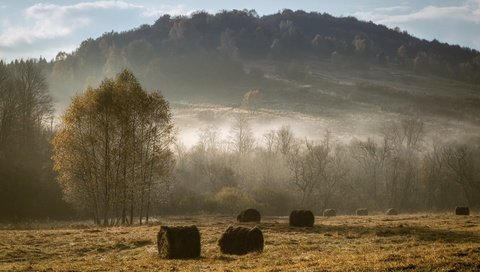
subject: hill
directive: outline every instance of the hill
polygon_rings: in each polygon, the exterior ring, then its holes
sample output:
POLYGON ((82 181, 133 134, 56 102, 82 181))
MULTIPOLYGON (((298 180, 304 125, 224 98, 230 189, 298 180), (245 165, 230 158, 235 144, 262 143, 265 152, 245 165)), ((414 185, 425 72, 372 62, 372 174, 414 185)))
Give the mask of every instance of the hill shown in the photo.
MULTIPOLYGON (((198 12, 186 17, 161 16, 153 25, 144 25, 126 32, 108 32, 97 38, 85 40, 73 53, 59 52, 55 59, 49 62, 42 60, 38 62, 48 76, 50 88, 60 110, 68 104, 72 95, 82 91, 86 86, 98 84, 105 76, 112 77, 124 68, 130 68, 147 89, 160 89, 172 103, 183 102, 208 104, 207 111, 215 104, 236 108, 240 107, 245 94, 250 90, 258 90, 260 94, 255 101, 255 108, 267 111, 288 111, 287 115, 305 114, 314 118, 321 118, 333 131, 340 126, 354 129, 337 129, 343 133, 354 135, 371 134, 380 124, 404 114, 420 116, 430 122, 436 132, 455 134, 467 132, 474 134, 479 123, 480 87, 480 52, 471 49, 439 42, 422 40, 399 30, 358 20, 352 17, 336 17, 323 13, 286 10, 270 15, 258 16, 254 10, 232 10, 213 14, 198 12)), ((190 107, 186 113, 181 106, 177 117, 190 116, 190 107)), ((274 114, 278 122, 286 121, 274 114)))
POLYGON ((308 71, 310 62, 336 64, 358 70, 366 70, 370 67, 384 67, 389 70, 397 69, 407 73, 412 72, 438 76, 476 84, 480 83, 480 56, 478 51, 433 41, 421 40, 397 29, 390 29, 382 25, 360 21, 352 17, 335 17, 324 13, 284 10, 280 13, 259 17, 254 10, 244 11, 233 10, 212 14, 198 12, 188 17, 161 16, 153 25, 144 25, 126 32, 108 32, 98 38, 85 40, 73 53, 59 52, 56 58, 49 66, 53 87, 60 98, 71 95, 71 89, 77 90, 83 88, 86 83, 95 83, 105 76, 112 76, 124 67, 130 68, 149 85, 162 88, 166 94, 176 98, 183 98, 184 93, 177 93, 182 90, 190 94, 202 93, 206 90, 242 87, 265 84, 260 81, 269 70, 263 66, 253 68, 246 63, 263 61, 273 65, 275 72, 297 77, 308 71), (70 90, 57 82, 69 79, 70 90))

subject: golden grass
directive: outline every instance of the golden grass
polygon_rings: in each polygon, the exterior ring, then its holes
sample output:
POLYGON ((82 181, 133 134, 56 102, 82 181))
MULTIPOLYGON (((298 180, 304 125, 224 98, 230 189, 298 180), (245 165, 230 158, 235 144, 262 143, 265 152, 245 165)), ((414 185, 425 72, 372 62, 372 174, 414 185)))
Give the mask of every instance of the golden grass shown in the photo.
POLYGON ((289 228, 287 217, 264 217, 260 227, 264 231, 265 244, 264 253, 254 253, 243 256, 222 255, 216 243, 229 224, 236 224, 233 217, 209 216, 177 217, 159 218, 159 222, 146 226, 100 228, 89 225, 82 225, 70 227, 54 227, 48 230, 46 226, 27 230, 0 230, 0 271, 7 271, 480 271, 480 216, 474 215, 466 217, 443 214, 425 215, 411 215, 387 216, 379 215, 362 217, 348 216, 341 216, 330 218, 316 217, 315 228, 289 228), (164 260, 157 257, 156 236, 160 224, 173 225, 185 225, 196 224, 201 232, 202 246, 202 258, 194 260, 164 260))

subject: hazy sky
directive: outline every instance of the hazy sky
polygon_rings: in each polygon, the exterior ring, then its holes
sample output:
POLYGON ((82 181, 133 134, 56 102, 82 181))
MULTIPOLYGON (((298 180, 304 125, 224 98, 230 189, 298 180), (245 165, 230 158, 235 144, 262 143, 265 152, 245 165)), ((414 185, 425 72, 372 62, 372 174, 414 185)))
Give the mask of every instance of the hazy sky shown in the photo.
POLYGON ((189 14, 197 10, 216 12, 223 9, 255 9, 260 15, 274 13, 285 8, 311 11, 326 12, 336 16, 344 16, 353 15, 360 19, 382 24, 391 27, 397 26, 420 38, 431 40, 435 38, 441 41, 480 49, 480 0, 407 0, 403 1, 381 0, 348 0, 340 1, 306 0, 238 0, 234 1, 216 0, 195 0, 165 1, 143 0, 92 1, 54 0, 36 1, 26 0, 0 0, 0 58, 8 60, 23 57, 36 57, 43 56, 49 59, 54 57, 58 51, 71 52, 84 40, 90 37, 99 37, 103 32, 128 30, 143 24, 151 24, 161 15, 167 13, 173 15, 189 14))

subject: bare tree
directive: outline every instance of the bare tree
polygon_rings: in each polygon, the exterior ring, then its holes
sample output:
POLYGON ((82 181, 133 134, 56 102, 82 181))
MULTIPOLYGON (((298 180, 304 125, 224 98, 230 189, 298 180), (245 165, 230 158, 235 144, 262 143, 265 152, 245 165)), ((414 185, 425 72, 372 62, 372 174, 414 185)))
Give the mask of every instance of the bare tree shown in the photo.
POLYGON ((288 164, 291 174, 293 184, 300 190, 301 194, 300 203, 302 207, 307 207, 312 206, 315 201, 313 199, 315 191, 321 184, 325 174, 324 172, 326 168, 328 157, 330 150, 330 134, 327 133, 321 145, 316 145, 312 142, 306 140, 304 144, 304 149, 299 145, 292 149, 292 150, 288 157, 288 164))
POLYGON ((424 129, 425 123, 418 117, 410 117, 402 120, 401 125, 402 132, 401 137, 404 142, 407 149, 418 149, 424 134, 424 129))
POLYGON ((451 144, 444 148, 442 154, 449 172, 449 176, 456 182, 461 185, 469 205, 473 207, 480 207, 480 171, 478 171, 478 166, 480 162, 480 154, 478 145, 470 146, 459 144, 451 144))
POLYGON ((189 155, 189 165, 185 166, 185 167, 193 169, 193 177, 186 177, 186 179, 191 179, 196 184, 188 184, 191 188, 195 188, 199 189, 199 184, 202 185, 203 191, 209 191, 212 193, 217 193, 224 187, 236 187, 237 175, 233 170, 227 153, 225 148, 222 148, 222 144, 218 136, 217 128, 211 126, 203 128, 199 131, 199 141, 192 149, 189 155))
POLYGON ((295 138, 292 131, 289 126, 283 126, 278 130, 276 132, 276 140, 275 142, 276 148, 281 154, 286 155, 291 151, 292 147, 294 144, 295 138))
POLYGON ((0 208, 1 219, 28 216, 34 217, 46 212, 50 212, 62 204, 59 196, 55 193, 58 188, 55 183, 50 183, 53 179, 53 171, 51 171, 51 150, 50 143, 52 132, 47 127, 52 119, 52 100, 48 92, 46 81, 38 61, 32 60, 19 60, 6 64, 0 60, 0 208))
POLYGON ((247 118, 243 116, 237 116, 235 119, 231 129, 231 133, 232 139, 231 141, 233 148, 237 154, 244 155, 248 153, 253 150, 255 142, 251 129, 248 122, 247 118))
POLYGON ((267 153, 271 155, 275 153, 276 132, 275 130, 274 130, 270 130, 263 135, 263 138, 265 146, 267 153))
POLYGON ((388 154, 387 153, 388 148, 381 148, 373 139, 369 138, 365 141, 361 141, 357 140, 352 142, 351 151, 352 158, 358 163, 366 180, 367 190, 369 197, 373 198, 376 206, 381 208, 382 202, 382 198, 384 190, 383 177, 384 177, 383 172, 384 164, 388 154))
POLYGON ((52 99, 48 92, 46 80, 39 69, 38 70, 33 61, 22 61, 13 67, 12 72, 14 80, 13 85, 18 95, 17 98, 17 113, 21 120, 22 141, 26 148, 30 148, 30 146, 37 136, 35 133, 38 129, 50 117, 53 112, 52 99))
POLYGON ((322 177, 322 182, 321 187, 317 188, 318 192, 318 200, 320 200, 320 210, 326 209, 330 204, 332 199, 338 191, 339 187, 344 184, 347 180, 349 173, 346 157, 346 149, 339 146, 330 149, 329 155, 327 158, 327 164, 323 172, 322 177))
POLYGON ((385 163, 386 185, 389 205, 393 207, 402 208, 412 208, 414 205, 413 201, 419 193, 421 168, 420 163, 420 156, 421 144, 424 134, 424 122, 417 117, 409 117, 398 122, 395 122, 386 127, 384 134, 384 145, 383 149, 387 159, 385 163))
POLYGON ((423 179, 425 186, 425 192, 426 196, 424 205, 429 209, 436 207, 441 206, 446 202, 445 195, 449 193, 444 190, 449 187, 445 184, 448 183, 446 175, 446 165, 443 155, 442 157, 443 147, 438 143, 433 143, 433 150, 424 155, 423 164, 423 179))

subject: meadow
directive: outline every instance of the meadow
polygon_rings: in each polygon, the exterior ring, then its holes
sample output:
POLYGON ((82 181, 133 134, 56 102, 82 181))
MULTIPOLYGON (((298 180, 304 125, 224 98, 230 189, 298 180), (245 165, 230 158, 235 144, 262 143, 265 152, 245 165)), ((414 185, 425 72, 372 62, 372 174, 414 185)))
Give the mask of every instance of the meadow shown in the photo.
MULTIPOLYGON (((241 256, 221 254, 217 242, 224 230, 230 225, 239 225, 233 216, 198 215, 187 217, 157 217, 147 225, 138 226, 101 228, 87 222, 24 223, 17 225, 2 225, 0 232, 0 271, 480 271, 480 215, 475 213, 469 216, 457 216, 445 214, 407 214, 395 216, 375 215, 361 217, 357 216, 317 217, 313 228, 294 228, 288 226, 288 216, 263 217, 259 226, 263 232, 265 240, 264 252, 241 256), (200 231, 202 249, 201 258, 192 260, 165 260, 158 257, 156 245, 156 235, 160 225, 197 225, 200 231)), ((256 225, 249 223, 242 226, 256 225)))

